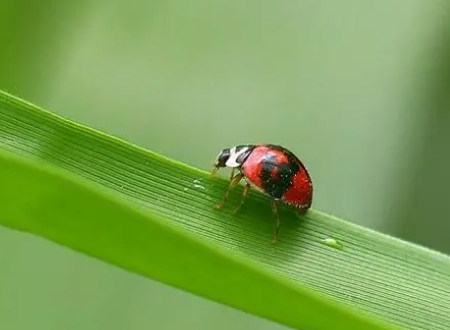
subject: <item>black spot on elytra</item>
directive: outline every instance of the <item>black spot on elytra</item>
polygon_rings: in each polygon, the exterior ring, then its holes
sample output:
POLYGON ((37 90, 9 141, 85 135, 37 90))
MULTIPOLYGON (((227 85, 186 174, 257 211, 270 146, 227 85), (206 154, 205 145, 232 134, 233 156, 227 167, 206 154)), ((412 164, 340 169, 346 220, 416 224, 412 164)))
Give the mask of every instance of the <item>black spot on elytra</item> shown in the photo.
POLYGON ((276 155, 268 155, 261 163, 261 180, 264 190, 271 196, 276 199, 280 199, 286 191, 290 188, 293 183, 293 178, 300 168, 295 156, 287 150, 281 147, 275 146, 270 146, 278 150, 282 151, 284 155, 286 155, 288 159, 288 163, 281 162, 276 155))

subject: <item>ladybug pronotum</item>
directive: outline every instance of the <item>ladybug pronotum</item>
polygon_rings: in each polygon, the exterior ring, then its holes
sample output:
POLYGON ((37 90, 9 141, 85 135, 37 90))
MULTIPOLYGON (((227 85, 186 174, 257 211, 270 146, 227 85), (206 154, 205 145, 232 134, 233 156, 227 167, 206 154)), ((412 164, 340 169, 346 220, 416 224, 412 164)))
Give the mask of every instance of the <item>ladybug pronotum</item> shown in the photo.
POLYGON ((271 198, 271 203, 276 222, 273 239, 273 243, 277 242, 280 225, 280 220, 278 212, 278 204, 281 202, 296 207, 298 210, 299 214, 304 214, 311 207, 313 190, 312 181, 307 170, 300 160, 290 151, 281 146, 268 144, 258 144, 254 145, 241 145, 230 148, 223 149, 218 155, 212 171, 213 176, 219 168, 228 167, 232 169, 228 188, 221 203, 217 204, 215 208, 222 208, 228 200, 230 190, 238 185, 243 178, 246 182, 241 201, 239 205, 233 213, 237 213, 243 205, 249 190, 252 187, 260 191, 271 198), (235 174, 236 168, 240 173, 235 174))

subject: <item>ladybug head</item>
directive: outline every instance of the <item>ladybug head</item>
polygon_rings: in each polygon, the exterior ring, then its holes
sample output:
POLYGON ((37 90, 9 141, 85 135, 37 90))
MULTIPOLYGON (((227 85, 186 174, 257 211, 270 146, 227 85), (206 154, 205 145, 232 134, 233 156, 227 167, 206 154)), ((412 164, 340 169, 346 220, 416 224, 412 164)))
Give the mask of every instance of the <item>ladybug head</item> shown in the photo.
POLYGON ((232 151, 228 148, 224 148, 226 149, 221 150, 217 157, 216 161, 214 166, 217 168, 225 167, 227 162, 230 157, 230 152, 232 151))
POLYGON ((240 145, 242 146, 237 146, 230 148, 226 148, 220 151, 215 162, 213 170, 213 175, 219 168, 226 167, 235 168, 240 167, 251 152, 254 147, 250 145, 240 145))

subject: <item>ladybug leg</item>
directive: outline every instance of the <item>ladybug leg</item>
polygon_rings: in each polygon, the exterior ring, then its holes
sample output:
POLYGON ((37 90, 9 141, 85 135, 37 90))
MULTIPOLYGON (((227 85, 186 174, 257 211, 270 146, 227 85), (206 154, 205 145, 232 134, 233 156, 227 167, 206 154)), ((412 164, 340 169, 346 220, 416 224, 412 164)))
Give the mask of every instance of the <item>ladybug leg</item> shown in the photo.
POLYGON ((233 180, 235 168, 232 168, 230 176, 230 181, 232 181, 233 180))
POLYGON ((299 208, 297 212, 299 216, 304 216, 306 214, 307 210, 306 208, 299 208))
POLYGON ((215 208, 219 209, 223 207, 228 200, 230 190, 238 185, 242 178, 244 177, 243 174, 240 173, 235 176, 231 178, 229 186, 226 192, 222 202, 216 205, 215 208))
POLYGON ((272 242, 272 243, 276 243, 278 241, 278 237, 280 225, 280 220, 278 212, 278 204, 276 200, 272 199, 272 210, 274 214, 276 219, 276 223, 274 232, 274 236, 272 242))
POLYGON ((248 194, 249 189, 251 188, 250 184, 247 183, 244 189, 243 188, 243 193, 241 201, 239 205, 234 211, 233 213, 235 214, 239 212, 245 201, 248 194))

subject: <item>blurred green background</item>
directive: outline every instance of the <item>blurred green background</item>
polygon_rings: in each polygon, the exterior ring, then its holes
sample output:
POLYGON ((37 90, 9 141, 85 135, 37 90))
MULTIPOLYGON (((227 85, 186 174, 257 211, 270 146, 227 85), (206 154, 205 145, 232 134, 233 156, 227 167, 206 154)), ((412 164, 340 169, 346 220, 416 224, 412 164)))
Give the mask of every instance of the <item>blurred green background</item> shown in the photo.
MULTIPOLYGON (((447 0, 309 1, 128 0, 64 2, 54 1, 0 0, 0 88, 15 94, 52 111, 192 165, 209 170, 215 156, 221 148, 241 143, 266 142, 282 144, 297 153, 311 172, 315 186, 314 208, 441 251, 450 252, 448 211, 450 106, 450 7, 447 0)), ((24 329, 210 329, 285 329, 280 326, 139 277, 38 238, 0 228, 0 329, 24 329)))

